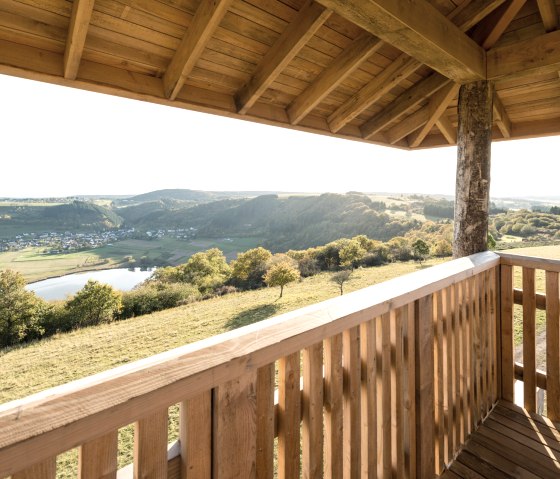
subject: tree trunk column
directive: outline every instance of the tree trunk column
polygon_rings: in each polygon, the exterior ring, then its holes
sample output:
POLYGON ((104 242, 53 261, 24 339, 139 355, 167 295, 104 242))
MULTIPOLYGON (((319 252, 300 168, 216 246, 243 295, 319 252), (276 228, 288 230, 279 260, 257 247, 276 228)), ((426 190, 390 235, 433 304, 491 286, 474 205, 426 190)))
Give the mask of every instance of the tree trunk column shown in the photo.
POLYGON ((463 85, 460 89, 458 104, 458 138, 456 184, 455 211, 453 257, 458 258, 487 250, 490 173, 491 142, 492 136, 492 109, 493 85, 487 81, 480 81, 463 85))

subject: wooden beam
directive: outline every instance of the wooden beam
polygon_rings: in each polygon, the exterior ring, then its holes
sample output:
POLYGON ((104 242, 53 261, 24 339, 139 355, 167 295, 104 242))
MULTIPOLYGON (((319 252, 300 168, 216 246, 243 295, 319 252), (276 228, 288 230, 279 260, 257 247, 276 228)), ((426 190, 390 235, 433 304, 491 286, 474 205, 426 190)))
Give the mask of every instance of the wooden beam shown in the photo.
POLYGON ((425 0, 418 0, 404 4, 393 0, 317 0, 324 6, 331 9, 344 18, 354 23, 414 58, 459 83, 477 80, 485 78, 485 58, 483 49, 425 0))
POLYGON ((252 77, 236 96, 236 102, 239 114, 245 114, 254 104, 281 72, 303 47, 328 18, 332 14, 331 10, 325 8, 312 0, 308 0, 301 9, 293 22, 289 24, 258 66, 252 77))
POLYGON ((498 92, 494 92, 493 103, 493 110, 494 118, 504 138, 510 138, 512 133, 512 126, 511 121, 497 93, 498 92))
POLYGON ((546 32, 550 32, 558 28, 558 13, 555 0, 537 0, 538 7, 543 23, 546 32))
POLYGON ((560 31, 555 31, 530 39, 521 41, 502 47, 492 49, 487 52, 487 74, 489 80, 495 80, 508 77, 519 76, 530 76, 535 74, 546 73, 557 71, 560 67, 560 31))
POLYGON ((84 47, 95 0, 75 0, 73 4, 64 58, 64 78, 73 80, 76 79, 84 47))
POLYGON ((451 80, 437 73, 432 74, 403 93, 393 102, 386 108, 367 122, 361 127, 361 131, 364 138, 369 138, 383 129, 390 123, 409 111, 431 95, 448 84, 451 80))
POLYGON ((482 48, 487 50, 494 46, 511 22, 519 12, 526 2, 526 0, 509 0, 490 15, 474 31, 472 36, 474 40, 481 44, 482 48))
POLYGON ((374 37, 367 32, 363 32, 340 54, 334 60, 317 78, 310 86, 290 104, 287 110, 291 123, 296 124, 300 122, 314 107, 352 73, 377 50, 382 46, 382 41, 374 37))
POLYGON ((191 24, 184 36, 167 69, 163 77, 164 93, 167 99, 175 100, 178 94, 183 86, 186 79, 192 71, 195 65, 225 14, 232 0, 202 0, 198 7, 191 24))
POLYGON ((492 109, 493 87, 492 83, 487 81, 481 81, 463 85, 460 90, 458 107, 459 117, 457 160, 457 176, 456 183, 453 257, 458 258, 487 250, 488 215, 489 207, 490 165, 492 130, 492 109))
POLYGON ((404 138, 418 129, 420 125, 425 124, 429 117, 429 112, 427 106, 424 106, 403 120, 398 122, 386 132, 386 137, 389 143, 393 144, 404 138))
POLYGON ((450 145, 455 145, 457 142, 457 132, 445 114, 436 121, 436 125, 442 134, 450 145))
POLYGON ((473 0, 469 2, 463 2, 464 7, 459 7, 453 10, 453 12, 447 17, 464 32, 469 30, 476 25, 506 2, 506 0, 494 0, 490 1, 486 0, 473 0))
POLYGON ((439 119, 445 112, 452 100, 457 96, 460 87, 461 86, 455 83, 451 83, 443 88, 432 97, 426 107, 428 113, 428 117, 425 123, 409 139, 409 147, 415 147, 419 146, 439 119))

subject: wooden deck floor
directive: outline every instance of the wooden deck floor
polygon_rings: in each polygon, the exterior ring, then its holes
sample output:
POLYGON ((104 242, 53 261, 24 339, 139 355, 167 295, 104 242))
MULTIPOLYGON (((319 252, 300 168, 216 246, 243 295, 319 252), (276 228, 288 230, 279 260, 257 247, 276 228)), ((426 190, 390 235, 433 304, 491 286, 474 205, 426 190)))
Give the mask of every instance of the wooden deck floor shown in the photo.
POLYGON ((448 469, 440 477, 444 479, 490 479, 523 478, 532 479, 541 478, 560 479, 560 430, 549 421, 539 416, 530 414, 513 404, 501 401, 493 410, 476 432, 472 434, 448 469))

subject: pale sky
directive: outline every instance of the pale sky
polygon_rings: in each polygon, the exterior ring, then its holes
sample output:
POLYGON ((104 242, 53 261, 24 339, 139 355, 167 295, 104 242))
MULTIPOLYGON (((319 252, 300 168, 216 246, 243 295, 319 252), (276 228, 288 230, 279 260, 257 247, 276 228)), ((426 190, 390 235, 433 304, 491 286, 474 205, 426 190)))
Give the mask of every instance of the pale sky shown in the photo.
MULTIPOLYGON (((0 197, 42 197, 98 194, 102 195, 137 194, 163 188, 183 188, 205 190, 241 190, 309 192, 344 192, 349 191, 442 194, 454 194, 455 182, 456 148, 452 147, 410 152, 247 122, 0 75, 0 197)), ((560 136, 535 140, 521 140, 493 144, 491 197, 558 195, 560 136)))

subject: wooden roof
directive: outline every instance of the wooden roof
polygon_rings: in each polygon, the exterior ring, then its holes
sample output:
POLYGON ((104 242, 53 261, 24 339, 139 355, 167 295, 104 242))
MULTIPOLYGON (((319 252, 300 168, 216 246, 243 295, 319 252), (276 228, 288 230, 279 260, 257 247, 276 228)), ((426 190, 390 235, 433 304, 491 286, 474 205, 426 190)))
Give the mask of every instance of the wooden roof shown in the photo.
POLYGON ((560 37, 557 2, 549 0, 120 0, 0 0, 0 73, 34 79, 185 108, 320 133, 406 148, 429 147, 456 143, 458 85, 483 78, 496 81, 494 101, 494 139, 519 138, 560 134, 560 37))

